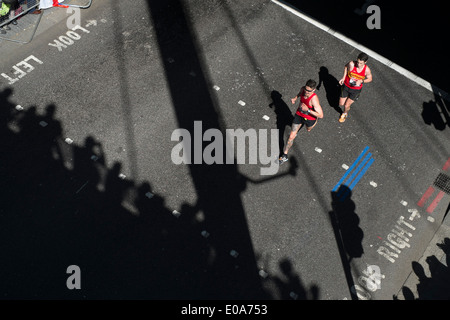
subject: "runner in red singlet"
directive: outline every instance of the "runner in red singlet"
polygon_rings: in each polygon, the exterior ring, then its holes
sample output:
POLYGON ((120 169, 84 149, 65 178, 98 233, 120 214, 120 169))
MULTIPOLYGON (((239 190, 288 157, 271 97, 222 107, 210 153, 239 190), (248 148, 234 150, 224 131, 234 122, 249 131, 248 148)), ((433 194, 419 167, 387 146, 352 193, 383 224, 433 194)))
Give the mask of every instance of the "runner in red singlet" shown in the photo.
POLYGON ((292 145, 294 140, 298 132, 304 124, 309 133, 317 123, 317 118, 323 118, 323 112, 318 97, 314 92, 316 88, 316 82, 311 79, 307 81, 305 86, 301 88, 299 93, 295 97, 291 99, 292 104, 294 104, 300 96, 300 103, 293 120, 292 125, 291 132, 283 153, 278 160, 279 165, 289 160, 287 154, 292 145))
POLYGON ((357 58, 357 62, 351 61, 346 65, 344 70, 344 74, 342 78, 339 82, 341 86, 341 94, 340 98, 339 103, 340 108, 344 110, 339 119, 340 122, 344 122, 347 118, 350 107, 359 97, 364 83, 368 83, 372 81, 372 74, 370 68, 366 64, 369 57, 364 53, 360 53, 357 58))

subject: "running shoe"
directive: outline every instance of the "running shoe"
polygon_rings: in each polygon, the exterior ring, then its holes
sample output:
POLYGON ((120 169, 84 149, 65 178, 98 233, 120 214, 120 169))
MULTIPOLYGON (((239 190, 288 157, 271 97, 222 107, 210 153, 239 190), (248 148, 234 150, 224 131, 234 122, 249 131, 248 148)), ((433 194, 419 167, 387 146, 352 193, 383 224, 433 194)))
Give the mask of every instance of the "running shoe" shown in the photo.
POLYGON ((347 113, 342 113, 339 119, 339 122, 343 123, 343 121, 344 123, 347 117, 347 113))
POLYGON ((280 164, 284 163, 284 162, 288 161, 288 157, 287 154, 283 154, 283 155, 279 157, 278 162, 280 164))

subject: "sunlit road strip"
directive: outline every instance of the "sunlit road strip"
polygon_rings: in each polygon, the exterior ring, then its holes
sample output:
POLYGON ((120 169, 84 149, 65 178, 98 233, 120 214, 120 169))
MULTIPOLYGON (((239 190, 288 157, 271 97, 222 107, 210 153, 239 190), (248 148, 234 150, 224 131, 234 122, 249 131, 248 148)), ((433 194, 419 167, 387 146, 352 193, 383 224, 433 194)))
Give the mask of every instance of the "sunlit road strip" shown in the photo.
POLYGON ((332 191, 335 193, 342 184, 349 188, 343 188, 339 189, 338 196, 341 201, 344 201, 350 192, 364 175, 373 163, 375 159, 371 158, 372 154, 368 152, 369 148, 368 145, 361 153, 339 181, 335 186, 332 191))
POLYGON ((418 84, 426 89, 439 95, 443 99, 450 101, 450 96, 448 93, 432 84, 393 62, 370 49, 360 44, 338 32, 316 20, 281 1, 275 0, 270 0, 274 3, 304 20, 321 29, 331 35, 352 46, 357 49, 366 53, 373 58, 418 84))

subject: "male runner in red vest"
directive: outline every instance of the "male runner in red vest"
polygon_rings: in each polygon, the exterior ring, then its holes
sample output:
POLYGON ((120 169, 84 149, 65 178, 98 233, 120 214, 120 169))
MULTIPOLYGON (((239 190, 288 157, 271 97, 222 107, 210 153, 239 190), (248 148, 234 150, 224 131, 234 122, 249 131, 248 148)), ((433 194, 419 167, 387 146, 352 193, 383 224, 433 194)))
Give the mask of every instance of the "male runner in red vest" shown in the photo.
POLYGON ((299 93, 295 97, 291 99, 293 105, 297 100, 300 96, 300 103, 295 115, 292 123, 291 132, 283 153, 279 158, 278 163, 281 164, 287 161, 288 159, 287 153, 292 146, 295 138, 300 128, 304 125, 309 133, 317 123, 317 118, 323 118, 323 111, 320 105, 318 97, 314 92, 316 88, 316 82, 311 79, 307 81, 305 86, 301 88, 299 93))
POLYGON ((360 53, 357 58, 357 61, 351 61, 345 66, 344 70, 344 74, 342 78, 339 82, 342 87, 341 90, 341 95, 339 100, 339 104, 340 108, 344 110, 339 119, 339 122, 344 122, 347 118, 350 107, 359 97, 364 83, 368 83, 372 81, 372 76, 370 68, 366 64, 368 59, 368 55, 364 53, 360 53))

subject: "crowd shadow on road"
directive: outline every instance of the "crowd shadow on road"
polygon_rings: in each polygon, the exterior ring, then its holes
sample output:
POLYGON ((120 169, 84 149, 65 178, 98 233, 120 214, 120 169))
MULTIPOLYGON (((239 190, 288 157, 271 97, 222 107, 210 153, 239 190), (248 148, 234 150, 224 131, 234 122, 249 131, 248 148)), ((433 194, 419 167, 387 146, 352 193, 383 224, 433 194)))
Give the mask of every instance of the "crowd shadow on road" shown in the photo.
MULTIPOLYGON (((282 282, 277 281, 276 270, 266 270, 269 276, 261 277, 255 256, 249 258, 244 245, 234 252, 225 249, 230 240, 230 234, 225 237, 213 231, 222 228, 223 219, 211 218, 203 222, 195 218, 202 206, 183 205, 180 214, 176 214, 166 206, 164 198, 153 192, 150 182, 137 183, 122 175, 122 164, 118 162, 108 165, 101 142, 90 135, 79 143, 65 138, 63 125, 56 117, 57 105, 48 105, 42 112, 35 106, 20 108, 10 101, 13 90, 6 89, 0 92, 0 146, 3 151, 0 157, 0 201, 0 250, 2 254, 1 299, 268 299, 318 297, 314 295, 290 296, 288 290, 295 287, 297 292, 308 292, 299 282, 300 277, 291 267, 282 282), (67 271, 73 264, 81 269, 81 289, 68 290, 66 283, 70 275, 67 271), (254 260, 253 269, 244 264, 254 260), (241 279, 252 279, 245 283, 241 279)), ((286 266, 290 261, 280 261, 280 271, 287 272, 286 266)))
MULTIPOLYGON (((404 300, 450 300, 450 238, 445 238, 442 243, 435 244, 445 253, 445 264, 440 261, 435 255, 428 256, 425 261, 427 265, 426 268, 424 265, 416 261, 412 261, 412 269, 419 282, 415 288, 410 288, 406 286, 402 287, 401 291, 403 295, 404 300), (425 268, 429 270, 430 276, 427 276, 425 268)), ((396 296, 394 300, 398 299, 396 296)))
POLYGON ((299 276, 294 272, 293 267, 291 261, 287 259, 283 259, 283 260, 279 262, 279 266, 282 272, 282 276, 277 276, 273 278, 274 282, 280 290, 282 300, 318 300, 319 296, 319 288, 313 284, 310 288, 306 288, 302 282, 299 276))

